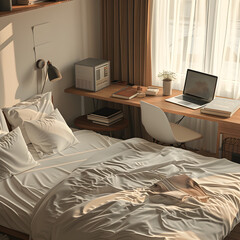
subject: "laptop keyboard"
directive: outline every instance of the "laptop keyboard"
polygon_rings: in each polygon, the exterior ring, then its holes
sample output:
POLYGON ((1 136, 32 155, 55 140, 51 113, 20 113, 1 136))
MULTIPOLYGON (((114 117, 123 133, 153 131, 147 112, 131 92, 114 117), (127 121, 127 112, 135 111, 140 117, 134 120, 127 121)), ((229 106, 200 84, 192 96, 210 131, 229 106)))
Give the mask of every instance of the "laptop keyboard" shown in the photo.
POLYGON ((198 99, 195 99, 185 95, 179 95, 181 96, 177 96, 176 98, 186 101, 199 105, 203 105, 207 103, 206 102, 198 99))

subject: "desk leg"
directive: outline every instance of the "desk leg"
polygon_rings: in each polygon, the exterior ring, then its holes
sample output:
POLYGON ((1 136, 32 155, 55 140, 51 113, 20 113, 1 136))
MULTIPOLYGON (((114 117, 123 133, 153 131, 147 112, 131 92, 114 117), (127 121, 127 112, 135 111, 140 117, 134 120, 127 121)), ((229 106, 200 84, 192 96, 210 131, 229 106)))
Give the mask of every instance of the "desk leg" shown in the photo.
POLYGON ((216 153, 216 157, 221 158, 222 156, 222 132, 221 134, 219 127, 218 129, 217 140, 216 153))
POLYGON ((216 157, 218 157, 219 159, 220 155, 220 138, 221 132, 220 134, 219 123, 218 125, 217 133, 217 137, 216 152, 216 157))

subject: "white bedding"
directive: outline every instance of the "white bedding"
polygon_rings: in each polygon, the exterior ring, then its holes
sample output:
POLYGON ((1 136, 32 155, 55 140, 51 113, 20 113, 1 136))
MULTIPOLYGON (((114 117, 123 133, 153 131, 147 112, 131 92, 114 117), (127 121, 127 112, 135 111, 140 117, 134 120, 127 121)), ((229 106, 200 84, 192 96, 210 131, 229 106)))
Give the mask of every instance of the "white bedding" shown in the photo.
POLYGON ((40 164, 32 169, 23 173, 14 176, 4 181, 0 182, 0 225, 29 234, 31 219, 31 215, 36 204, 48 191, 72 172, 76 167, 80 165, 95 153, 111 145, 119 140, 98 134, 92 131, 82 130, 74 132, 74 134, 80 142, 78 144, 66 150, 60 155, 58 154, 51 157, 40 159, 32 147, 30 147, 30 151, 34 157, 40 164))
POLYGON ((122 239, 127 240, 133 239, 140 240, 144 239, 191 240, 195 239, 210 240, 219 240, 224 238, 239 221, 240 197, 240 166, 225 159, 207 158, 182 149, 170 147, 164 147, 137 138, 119 142, 104 150, 95 154, 74 171, 63 181, 46 194, 37 205, 34 210, 31 228, 31 233, 34 240, 79 240, 122 239), (184 173, 197 182, 209 197, 208 201, 204 203, 191 196, 187 196, 184 201, 161 194, 153 195, 149 194, 149 187, 164 177, 174 176, 184 173))

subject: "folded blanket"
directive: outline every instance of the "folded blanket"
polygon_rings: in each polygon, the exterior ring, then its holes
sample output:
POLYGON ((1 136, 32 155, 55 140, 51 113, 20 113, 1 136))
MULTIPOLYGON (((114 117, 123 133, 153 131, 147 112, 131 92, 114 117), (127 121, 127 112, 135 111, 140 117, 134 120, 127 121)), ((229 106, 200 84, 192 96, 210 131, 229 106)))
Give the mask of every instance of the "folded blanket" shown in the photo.
POLYGON ((150 189, 149 193, 152 194, 158 194, 169 195, 169 196, 177 198, 183 201, 184 200, 189 197, 193 197, 202 202, 207 202, 207 201, 209 197, 199 185, 199 184, 192 179, 186 175, 176 175, 178 176, 173 176, 169 178, 162 177, 162 179, 150 187, 150 189))

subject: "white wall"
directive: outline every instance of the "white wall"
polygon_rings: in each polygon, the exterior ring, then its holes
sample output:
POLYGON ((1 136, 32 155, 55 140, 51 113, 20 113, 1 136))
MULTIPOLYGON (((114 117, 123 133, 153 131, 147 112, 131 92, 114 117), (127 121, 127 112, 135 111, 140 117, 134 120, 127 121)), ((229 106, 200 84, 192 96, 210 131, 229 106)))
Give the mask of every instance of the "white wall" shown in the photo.
POLYGON ((101 57, 101 40, 100 1, 92 0, 72 0, 74 1, 6 16, 0 18, 0 108, 12 105, 37 93, 40 89, 39 82, 41 79, 41 72, 35 68, 35 60, 34 45, 37 45, 36 50, 36 59, 42 58, 46 60, 50 60, 52 64, 59 68, 63 76, 61 81, 54 83, 48 82, 46 86, 45 91, 51 90, 53 93, 54 105, 59 108, 66 120, 71 124, 73 119, 81 113, 81 97, 64 93, 64 89, 74 85, 74 63, 88 57, 101 57), (33 28, 35 40, 33 37, 33 28))

